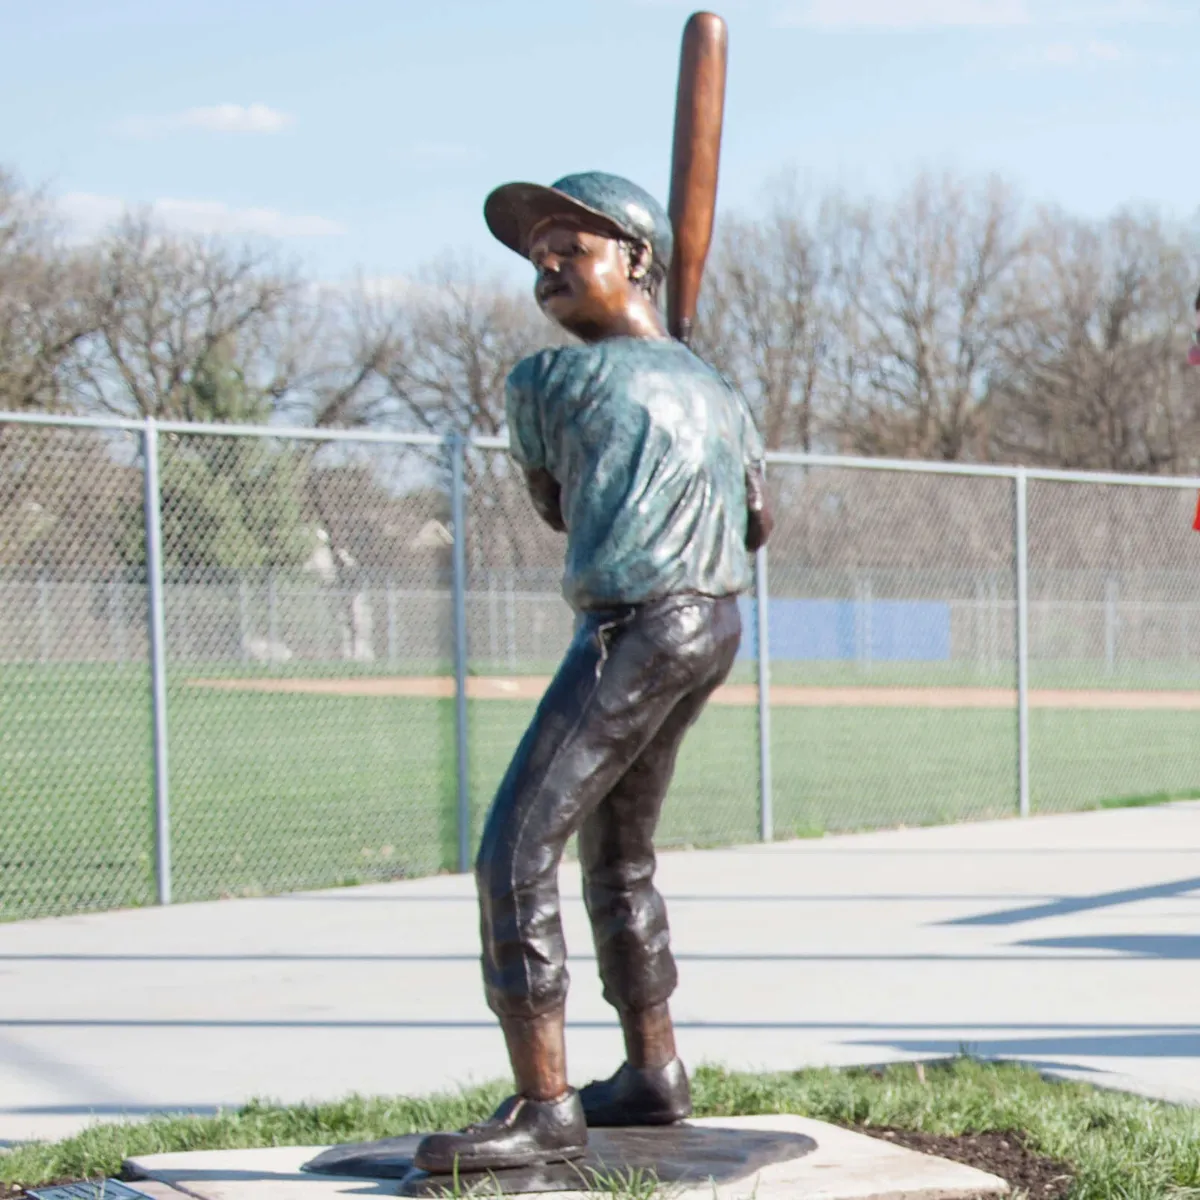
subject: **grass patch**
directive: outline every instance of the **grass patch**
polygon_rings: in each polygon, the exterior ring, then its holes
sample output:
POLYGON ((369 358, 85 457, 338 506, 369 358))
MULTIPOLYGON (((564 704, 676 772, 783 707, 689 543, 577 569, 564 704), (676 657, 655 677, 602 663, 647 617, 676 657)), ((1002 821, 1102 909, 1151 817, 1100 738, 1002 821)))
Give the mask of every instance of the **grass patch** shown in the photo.
POLYGON ((1154 807, 1181 801, 1200 799, 1200 790, 1193 789, 1181 792, 1162 792, 1146 795, 1139 795, 1108 798, 1102 800, 1094 807, 1098 810, 1143 807, 1154 807))
MULTIPOLYGON (((997 1130, 1022 1133, 1032 1150, 1068 1162, 1076 1172, 1072 1200, 1156 1200, 1200 1196, 1200 1111, 1074 1084, 1046 1081, 1031 1069, 1009 1064, 986 1064, 964 1058, 926 1068, 923 1084, 910 1064, 883 1069, 819 1070, 752 1076, 702 1066, 693 1079, 697 1116, 793 1113, 848 1126, 875 1126, 951 1135, 997 1130)), ((352 1097, 333 1104, 279 1107, 260 1102, 214 1117, 158 1118, 142 1123, 97 1125, 61 1143, 20 1146, 0 1158, 0 1182, 32 1186, 56 1179, 116 1175, 125 1157, 170 1151, 288 1145, 321 1145, 457 1127, 488 1114, 506 1092, 502 1084, 421 1099, 352 1097)))
MULTIPOLYGON (((188 686, 189 672, 173 672, 168 697, 174 898, 184 902, 425 876, 457 867, 454 703, 439 699, 224 692, 188 686)), ((150 708, 145 667, 0 667, 0 920, 152 904, 155 898, 150 708)), ((777 838, 1014 816, 1017 804, 1016 713, 1008 710, 778 708, 772 714, 774 829, 777 838)), ((1038 710, 1030 714, 1032 808, 1036 814, 1151 803, 1200 794, 1200 712, 1038 710)), ((756 709, 709 706, 685 742, 657 836, 661 848, 745 844, 758 839, 758 726, 756 709)), ((535 706, 531 701, 472 701, 468 703, 472 846, 491 798, 535 706)))

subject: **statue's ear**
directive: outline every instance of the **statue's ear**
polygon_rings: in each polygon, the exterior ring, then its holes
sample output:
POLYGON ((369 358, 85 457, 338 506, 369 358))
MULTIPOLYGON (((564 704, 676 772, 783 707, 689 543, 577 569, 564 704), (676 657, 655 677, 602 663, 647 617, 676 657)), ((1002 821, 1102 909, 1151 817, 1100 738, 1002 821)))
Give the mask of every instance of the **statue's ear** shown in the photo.
POLYGON ((629 261, 629 276, 632 281, 639 282, 645 278, 649 272, 653 261, 653 255, 649 243, 644 241, 637 241, 630 244, 629 261))

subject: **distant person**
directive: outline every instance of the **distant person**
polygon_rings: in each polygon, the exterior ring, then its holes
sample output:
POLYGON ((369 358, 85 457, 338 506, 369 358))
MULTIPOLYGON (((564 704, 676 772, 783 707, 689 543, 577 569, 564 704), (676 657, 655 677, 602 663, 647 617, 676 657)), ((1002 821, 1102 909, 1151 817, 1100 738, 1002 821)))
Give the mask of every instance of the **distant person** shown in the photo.
MULTIPOLYGON (((1187 361, 1190 366, 1200 366, 1200 292, 1198 292, 1194 304, 1194 321, 1195 329, 1188 352, 1187 361)), ((1200 498, 1199 496, 1193 522, 1193 529, 1200 532, 1200 498)))

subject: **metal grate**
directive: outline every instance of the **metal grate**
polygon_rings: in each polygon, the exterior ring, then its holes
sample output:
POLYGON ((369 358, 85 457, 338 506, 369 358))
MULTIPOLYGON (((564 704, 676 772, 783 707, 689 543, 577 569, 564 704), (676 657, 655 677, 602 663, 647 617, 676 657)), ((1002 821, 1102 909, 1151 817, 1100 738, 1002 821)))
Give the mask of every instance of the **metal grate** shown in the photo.
POLYGON ((31 1200, 148 1200, 147 1193, 139 1191, 127 1184, 115 1179, 108 1178, 91 1181, 81 1181, 24 1191, 31 1200))

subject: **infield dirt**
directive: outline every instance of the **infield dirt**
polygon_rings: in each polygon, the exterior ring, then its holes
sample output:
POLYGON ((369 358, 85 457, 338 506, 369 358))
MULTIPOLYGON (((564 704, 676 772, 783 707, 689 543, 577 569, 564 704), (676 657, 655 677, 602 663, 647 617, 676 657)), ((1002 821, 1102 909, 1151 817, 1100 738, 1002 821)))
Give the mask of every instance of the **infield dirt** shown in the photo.
MULTIPOLYGON (((1016 708, 1016 689, 953 687, 812 687, 774 684, 770 689, 770 704, 780 707, 994 709, 1016 708)), ((453 698, 455 681, 449 677, 372 677, 368 678, 282 679, 192 679, 189 685, 226 691, 387 698, 453 698)), ((1200 691, 1164 690, 1041 689, 1029 692, 1030 708, 1077 710, 1147 710, 1200 711, 1200 691)), ((467 679, 467 695, 469 699, 524 701, 539 700, 551 680, 547 676, 477 677, 467 679)), ((758 703, 758 686, 751 684, 731 684, 718 689, 710 703, 738 707, 751 706, 758 703)))

